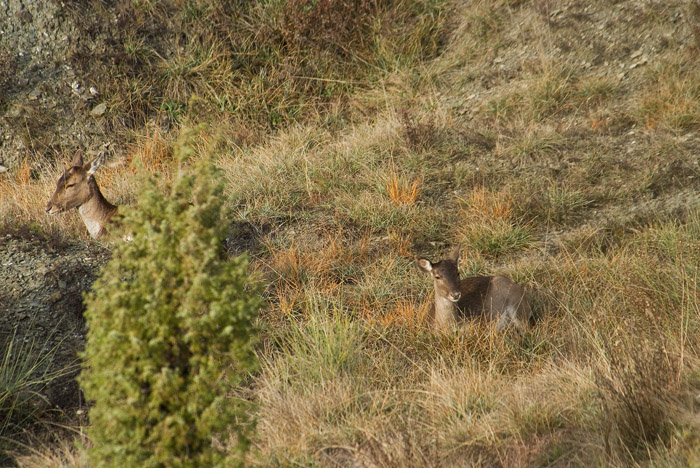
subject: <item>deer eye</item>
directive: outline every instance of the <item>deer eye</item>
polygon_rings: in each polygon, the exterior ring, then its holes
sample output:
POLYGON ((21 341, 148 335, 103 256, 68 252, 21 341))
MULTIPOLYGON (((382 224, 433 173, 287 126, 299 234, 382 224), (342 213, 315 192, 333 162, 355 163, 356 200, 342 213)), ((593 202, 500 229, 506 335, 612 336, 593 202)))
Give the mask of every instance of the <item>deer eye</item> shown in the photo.
POLYGON ((434 278, 437 280, 441 279, 441 276, 436 274, 435 276, 434 274, 434 278))
POLYGON ((70 188, 76 185, 73 183, 70 184, 68 184, 67 183, 66 188, 70 188))

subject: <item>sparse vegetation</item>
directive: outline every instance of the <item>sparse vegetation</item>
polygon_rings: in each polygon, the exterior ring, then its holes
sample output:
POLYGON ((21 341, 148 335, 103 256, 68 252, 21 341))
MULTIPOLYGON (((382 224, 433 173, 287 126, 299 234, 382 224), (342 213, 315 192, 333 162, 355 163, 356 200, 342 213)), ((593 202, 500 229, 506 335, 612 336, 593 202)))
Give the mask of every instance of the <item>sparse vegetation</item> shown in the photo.
MULTIPOLYGON (((101 83, 109 97, 110 118, 116 130, 137 129, 161 111, 174 123, 188 120, 217 122, 225 119, 250 130, 259 138, 258 132, 283 127, 293 122, 319 119, 321 113, 330 113, 333 119, 344 119, 348 109, 338 107, 355 90, 368 88, 398 68, 416 65, 422 60, 436 55, 446 36, 445 22, 448 4, 445 0, 363 0, 359 1, 301 0, 259 2, 167 0, 156 2, 120 2, 115 8, 96 2, 87 2, 107 14, 116 15, 116 24, 102 24, 99 32, 108 37, 114 46, 97 55, 82 43, 77 43, 70 52, 71 64, 90 82, 101 83), (102 76, 118 77, 113 80, 103 81, 102 76)), ((93 24, 78 22, 85 34, 95 34, 93 24)), ((70 14, 80 16, 82 8, 70 8, 70 14)))
MULTIPOLYGON (((123 204, 134 201, 137 166, 161 175, 162 188, 177 177, 172 143, 183 129, 203 120, 210 123, 191 138, 195 159, 215 148, 231 230, 225 245, 233 252, 248 251, 255 274, 264 279, 258 356, 262 365, 230 399, 250 399, 257 425, 247 466, 693 466, 700 463, 700 427, 697 416, 700 380, 698 260, 700 256, 700 191, 697 41, 692 23, 682 19, 692 8, 686 1, 654 2, 446 1, 429 0, 218 2, 167 2, 126 2, 117 18, 122 30, 105 32, 123 48, 124 60, 111 61, 112 49, 89 61, 76 50, 71 60, 80 74, 115 77, 105 92, 114 132, 130 150, 124 164, 97 174, 106 196, 123 204), (458 242, 463 248, 462 274, 505 274, 529 288, 536 324, 525 338, 493 333, 476 321, 457 333, 435 334, 425 325, 431 287, 412 262, 416 253, 437 259, 458 242), (144 123, 160 114, 159 123, 144 123)), ((20 223, 46 235, 90 242, 76 216, 47 219, 41 209, 62 166, 60 162, 37 171, 19 168, 0 178, 0 224, 20 223)), ((236 436, 219 435, 216 449, 235 450, 236 436)))
POLYGON ((56 348, 48 348, 32 339, 22 339, 17 337, 16 330, 1 342, 0 354, 0 463, 5 464, 11 462, 6 456, 9 452, 18 450, 23 443, 27 443, 27 434, 38 426, 45 426, 55 422, 54 411, 44 393, 52 383, 73 373, 77 368, 77 362, 62 367, 55 362, 56 348))

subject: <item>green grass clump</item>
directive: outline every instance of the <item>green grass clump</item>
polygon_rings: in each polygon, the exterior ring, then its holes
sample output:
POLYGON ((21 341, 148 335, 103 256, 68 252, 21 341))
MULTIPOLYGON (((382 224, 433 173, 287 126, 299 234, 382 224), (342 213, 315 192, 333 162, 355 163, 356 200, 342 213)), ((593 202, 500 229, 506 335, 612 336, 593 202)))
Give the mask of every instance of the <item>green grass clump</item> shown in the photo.
POLYGON ((670 354, 659 344, 638 341, 628 345, 626 350, 614 349, 614 345, 606 344, 608 361, 607 371, 598 371, 597 382, 606 417, 603 426, 608 431, 607 438, 614 430, 616 438, 605 443, 618 442, 627 450, 636 451, 658 442, 662 443, 667 442, 672 426, 673 402, 679 397, 680 383, 678 379, 679 363, 676 355, 670 354))
MULTIPOLYGON (((99 84, 109 108, 107 117, 119 128, 137 128, 159 113, 165 112, 169 118, 209 121, 234 120, 257 131, 283 127, 290 123, 318 116, 319 111, 340 110, 348 97, 358 90, 365 89, 399 68, 412 66, 437 55, 446 38, 448 1, 444 0, 363 0, 357 1, 305 0, 252 2, 167 0, 156 2, 118 2, 114 5, 99 4, 98 10, 106 17, 117 15, 120 21, 113 27, 108 21, 102 26, 103 32, 115 46, 98 54, 79 43, 73 46, 69 55, 71 63, 88 81, 99 84), (105 81, 104 76, 118 77, 105 81)), ((75 16, 80 14, 79 7, 70 10, 75 16)))
POLYGON ((290 324, 289 335, 280 339, 280 346, 287 348, 287 361, 279 363, 280 367, 277 371, 282 375, 286 375, 296 388, 302 390, 305 386, 330 381, 344 375, 350 375, 361 367, 363 356, 362 349, 365 332, 359 324, 343 313, 342 306, 325 301, 318 296, 308 298, 308 303, 304 305, 305 312, 309 314, 309 317, 295 319, 290 324))
POLYGON ((8 462, 5 453, 10 449, 17 449, 25 439, 29 430, 51 419, 48 415, 51 405, 43 394, 51 383, 71 373, 77 366, 72 366, 56 369, 55 362, 56 347, 46 349, 34 339, 27 340, 17 337, 16 329, 0 350, 0 463, 8 462))
POLYGON ((640 98, 635 114, 639 123, 650 129, 657 127, 678 131, 697 130, 700 125, 700 87, 698 83, 699 73, 697 69, 687 66, 687 59, 680 57, 670 61, 666 61, 654 66, 647 72, 648 80, 647 87, 654 89, 654 92, 645 93, 640 98))
POLYGON ((247 445, 247 435, 250 429, 244 402, 226 398, 226 393, 237 385, 257 365, 253 350, 255 335, 252 323, 259 305, 256 289, 249 284, 246 258, 226 259, 222 247, 227 225, 221 222, 224 211, 218 174, 206 160, 192 169, 186 167, 186 158, 193 152, 188 143, 181 141, 175 152, 181 169, 169 193, 161 193, 153 183, 146 183, 137 207, 127 213, 123 223, 132 230, 133 242, 119 244, 87 299, 88 342, 84 355, 84 369, 81 380, 86 396, 94 405, 90 411, 91 425, 88 431, 92 446, 89 450, 92 463, 101 466, 214 467, 239 463, 247 445), (230 429, 238 436, 232 456, 212 442, 214 437, 230 429))

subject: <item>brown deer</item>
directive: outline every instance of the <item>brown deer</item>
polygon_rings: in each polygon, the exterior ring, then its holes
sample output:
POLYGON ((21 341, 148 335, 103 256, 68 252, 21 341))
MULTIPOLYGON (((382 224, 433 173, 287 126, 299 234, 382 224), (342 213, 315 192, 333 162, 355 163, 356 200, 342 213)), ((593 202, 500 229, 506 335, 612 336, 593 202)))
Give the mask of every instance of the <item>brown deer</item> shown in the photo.
POLYGON ((434 282, 435 301, 431 308, 435 328, 443 330, 456 326, 466 319, 482 316, 491 321, 497 321, 497 330, 512 325, 522 334, 528 330, 531 310, 526 298, 524 288, 504 276, 479 276, 460 279, 458 268, 460 250, 458 246, 453 250, 448 258, 434 263, 424 258, 417 258, 416 262, 420 269, 431 274, 434 282))
POLYGON ((108 234, 105 226, 117 212, 118 208, 107 201, 102 194, 94 177, 95 172, 105 162, 106 152, 101 152, 92 161, 83 164, 82 151, 78 151, 73 158, 71 165, 58 179, 56 189, 46 207, 46 212, 52 215, 70 210, 77 207, 80 214, 89 232, 93 238, 99 238, 108 234))

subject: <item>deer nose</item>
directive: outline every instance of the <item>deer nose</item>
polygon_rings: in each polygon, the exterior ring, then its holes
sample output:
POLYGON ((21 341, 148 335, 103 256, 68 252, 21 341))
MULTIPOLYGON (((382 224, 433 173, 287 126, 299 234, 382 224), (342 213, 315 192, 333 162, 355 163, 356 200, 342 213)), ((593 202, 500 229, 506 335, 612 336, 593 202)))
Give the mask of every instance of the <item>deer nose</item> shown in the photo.
POLYGON ((459 291, 454 291, 450 293, 450 298, 453 302, 457 302, 461 297, 461 292, 459 291))
MULTIPOLYGON (((49 214, 55 214, 54 208, 59 208, 52 202, 54 201, 49 201, 46 206, 45 208, 45 212, 49 214)), ((61 210, 56 210, 59 211, 61 210)))

